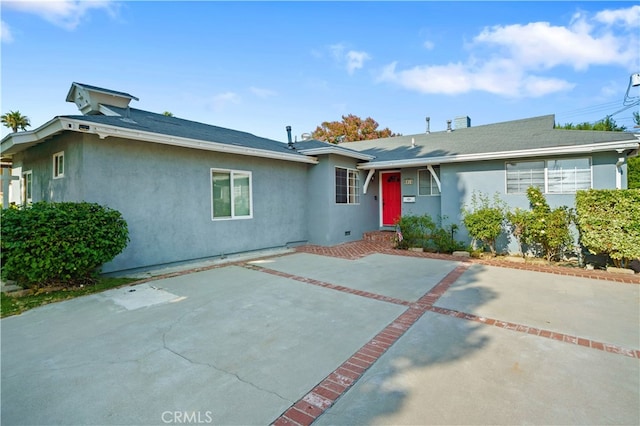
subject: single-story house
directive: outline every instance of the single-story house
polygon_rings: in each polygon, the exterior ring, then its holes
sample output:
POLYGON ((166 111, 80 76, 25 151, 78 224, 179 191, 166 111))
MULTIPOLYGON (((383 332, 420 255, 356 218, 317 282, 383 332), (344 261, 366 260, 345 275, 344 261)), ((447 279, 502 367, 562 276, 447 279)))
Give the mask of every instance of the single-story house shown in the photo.
MULTIPOLYGON (((460 223, 462 206, 468 205, 475 190, 490 195, 497 192, 510 207, 529 207, 524 191, 532 184, 544 190, 550 205, 573 205, 576 190, 591 188, 627 188, 627 157, 638 154, 639 138, 627 132, 578 131, 554 129, 554 115, 472 127, 468 116, 455 119, 455 127, 444 131, 335 145, 315 140, 292 141, 290 127, 285 143, 243 132, 136 109, 128 104, 137 97, 121 92, 73 82, 65 100, 76 104, 82 115, 57 116, 34 130, 9 134, 1 140, 1 162, 11 164, 12 181, 5 176, 3 184, 10 192, 11 201, 20 204, 41 201, 85 201, 98 203, 120 211, 128 223, 131 240, 127 248, 102 270, 110 272, 301 244, 333 245, 361 239, 365 232, 392 228, 399 215, 426 213, 447 223, 460 223)), ((462 226, 456 239, 468 238, 462 226)))

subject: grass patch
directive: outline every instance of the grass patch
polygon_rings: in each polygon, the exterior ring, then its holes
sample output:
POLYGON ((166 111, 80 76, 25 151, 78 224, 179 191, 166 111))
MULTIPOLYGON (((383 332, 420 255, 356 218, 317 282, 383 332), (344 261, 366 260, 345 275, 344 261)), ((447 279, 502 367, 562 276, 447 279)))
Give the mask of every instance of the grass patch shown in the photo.
POLYGON ((127 278, 102 277, 94 284, 64 289, 42 289, 36 290, 32 293, 19 296, 13 296, 2 293, 0 295, 0 318, 16 315, 39 306, 70 299, 107 290, 113 288, 121 286, 137 281, 139 279, 127 278))

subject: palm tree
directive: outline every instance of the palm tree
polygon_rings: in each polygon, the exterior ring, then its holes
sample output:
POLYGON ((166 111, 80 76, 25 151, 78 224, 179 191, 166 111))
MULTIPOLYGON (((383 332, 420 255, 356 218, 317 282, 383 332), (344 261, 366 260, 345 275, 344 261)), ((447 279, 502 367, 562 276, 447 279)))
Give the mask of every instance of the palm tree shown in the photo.
POLYGON ((5 127, 11 128, 13 132, 17 132, 19 129, 24 130, 30 126, 30 121, 28 117, 23 115, 18 111, 11 111, 7 113, 0 116, 0 120, 5 127))

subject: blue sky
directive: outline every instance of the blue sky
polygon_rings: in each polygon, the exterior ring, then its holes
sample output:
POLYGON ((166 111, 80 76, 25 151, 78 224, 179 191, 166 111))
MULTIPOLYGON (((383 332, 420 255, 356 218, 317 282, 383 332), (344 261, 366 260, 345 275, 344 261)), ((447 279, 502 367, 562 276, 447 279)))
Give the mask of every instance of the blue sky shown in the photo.
MULTIPOLYGON (((31 118, 32 130, 58 115, 77 114, 75 105, 64 101, 72 81, 128 92, 141 100, 131 102, 133 107, 156 112, 170 111, 178 117, 245 131, 285 142, 287 125, 291 125, 296 136, 313 131, 320 122, 338 120, 347 113, 375 119, 383 127, 404 135, 425 132, 425 116, 431 117, 431 131, 445 130, 447 119, 468 115, 472 126, 550 114, 561 124, 598 121, 611 113, 618 124, 633 128, 632 113, 638 106, 621 112, 631 73, 640 72, 640 5, 634 2, 218 2, 6 1, 1 1, 1 111, 17 110, 31 118)), ((640 97, 640 88, 631 88, 630 96, 640 97)), ((10 130, 2 127, 3 137, 10 130)))

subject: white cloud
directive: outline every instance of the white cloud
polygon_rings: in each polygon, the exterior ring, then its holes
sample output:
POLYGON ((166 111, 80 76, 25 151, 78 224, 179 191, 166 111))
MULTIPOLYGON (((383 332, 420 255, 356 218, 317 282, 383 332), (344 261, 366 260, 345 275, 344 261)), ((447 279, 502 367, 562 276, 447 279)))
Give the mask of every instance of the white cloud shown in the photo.
POLYGON ((547 22, 496 26, 483 29, 470 44, 471 54, 466 60, 458 63, 420 65, 400 70, 396 62, 389 64, 379 72, 378 81, 391 82, 411 90, 423 93, 456 95, 476 90, 507 97, 537 97, 552 93, 571 90, 576 85, 551 73, 558 67, 570 67, 577 71, 583 71, 592 66, 618 66, 632 71, 638 66, 640 5, 625 9, 603 11, 591 17, 581 13, 576 14, 567 26, 554 26, 547 22))
POLYGON ((354 51, 352 50, 346 53, 346 65, 347 71, 350 75, 354 73, 356 69, 361 69, 363 66, 365 61, 371 59, 371 58, 366 52, 362 51, 354 51))
POLYGON ((423 43, 423 47, 428 50, 433 50, 435 47, 435 43, 431 41, 428 40, 423 43))
POLYGON ((347 52, 347 47, 342 43, 332 45, 328 46, 328 50, 333 58, 341 67, 345 67, 346 71, 351 75, 357 70, 363 68, 364 62, 371 59, 371 57, 368 53, 363 51, 349 50, 347 52))
POLYGON ((519 25, 499 26, 484 30, 473 39, 475 43, 485 45, 492 45, 505 50, 504 54, 530 69, 548 69, 561 65, 571 66, 577 70, 585 70, 591 65, 620 65, 624 66, 628 64, 630 54, 626 38, 617 37, 610 33, 597 36, 586 32, 592 28, 580 21, 571 27, 564 27, 552 26, 548 23, 544 22, 531 23, 526 25, 519 25))
POLYGON ((241 100, 240 96, 234 92, 225 92, 216 95, 212 97, 210 104, 215 111, 221 111, 227 106, 231 104, 240 104, 241 100))
POLYGON ((640 27, 640 5, 635 5, 627 9, 605 10, 597 13, 594 18, 598 22, 609 25, 614 25, 619 24, 630 29, 634 29, 637 31, 638 27, 640 27))
POLYGON ((553 92, 569 90, 575 86, 570 83, 559 79, 524 74, 514 62, 507 60, 495 60, 484 64, 478 67, 472 65, 460 63, 431 66, 417 66, 406 70, 396 71, 396 63, 387 66, 380 75, 379 81, 393 82, 407 89, 427 94, 435 94, 456 95, 476 91, 482 91, 506 97, 524 96, 531 97, 539 97, 553 92))
POLYGON ((273 90, 255 87, 250 87, 249 90, 256 96, 262 98, 267 98, 272 97, 277 95, 277 92, 273 91, 273 90))
POLYGON ((13 36, 9 27, 3 20, 0 20, 0 42, 5 43, 9 43, 13 42, 13 36))
POLYGON ((88 12, 94 9, 106 11, 110 15, 114 17, 117 13, 118 4, 110 0, 61 0, 33 1, 29 0, 27 1, 8 1, 4 2, 3 6, 13 10, 36 15, 55 25, 68 30, 74 30, 81 22, 88 12))

